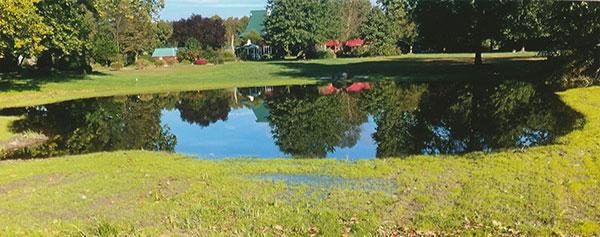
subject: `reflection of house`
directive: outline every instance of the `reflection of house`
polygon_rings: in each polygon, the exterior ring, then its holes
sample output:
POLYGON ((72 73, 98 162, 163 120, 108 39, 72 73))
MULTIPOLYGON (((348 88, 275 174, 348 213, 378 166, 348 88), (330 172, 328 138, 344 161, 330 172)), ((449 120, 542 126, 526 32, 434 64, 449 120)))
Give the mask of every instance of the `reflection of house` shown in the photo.
POLYGON ((152 56, 153 59, 158 60, 162 60, 177 59, 177 53, 178 49, 176 48, 156 48, 153 53, 152 56))
POLYGON ((365 45, 365 40, 361 39, 353 39, 344 42, 336 40, 330 40, 324 43, 324 46, 332 50, 336 53, 340 51, 345 50, 346 52, 350 51, 355 48, 365 45))
POLYGON ((255 10, 251 11, 251 15, 247 26, 244 32, 240 34, 241 37, 248 39, 246 44, 238 48, 238 54, 242 54, 242 58, 246 57, 245 58, 253 60, 259 60, 266 54, 271 54, 272 52, 271 48, 263 41, 259 42, 254 42, 250 39, 253 34, 258 34, 258 36, 263 37, 266 35, 265 24, 266 19, 268 15, 268 10, 255 10))
POLYGON ((259 102, 261 103, 256 104, 248 103, 244 103, 244 105, 252 110, 256 118, 256 122, 259 123, 268 123, 268 117, 270 113, 270 111, 266 106, 264 101, 259 102))
POLYGON ((366 90, 370 90, 371 88, 369 83, 365 82, 356 82, 351 84, 351 85, 344 88, 338 88, 332 84, 328 84, 325 88, 323 88, 318 92, 323 95, 328 95, 341 92, 341 91, 352 92, 360 92, 366 90))

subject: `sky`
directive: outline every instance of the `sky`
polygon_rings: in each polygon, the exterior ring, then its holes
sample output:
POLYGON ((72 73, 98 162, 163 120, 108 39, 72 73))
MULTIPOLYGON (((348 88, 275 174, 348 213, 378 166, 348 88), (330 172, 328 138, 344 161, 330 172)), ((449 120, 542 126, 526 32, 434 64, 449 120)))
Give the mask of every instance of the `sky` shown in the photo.
POLYGON ((197 14, 208 17, 218 15, 224 18, 233 16, 236 17, 249 16, 251 10, 256 10, 265 9, 268 0, 165 0, 165 7, 160 14, 161 19, 168 20, 177 20, 188 17, 193 14, 197 14))
POLYGON ((178 20, 182 18, 186 18, 193 14, 197 14, 208 17, 215 15, 218 15, 224 18, 232 16, 238 17, 245 16, 249 16, 251 10, 265 9, 267 0, 165 0, 165 7, 160 14, 162 20, 178 20))

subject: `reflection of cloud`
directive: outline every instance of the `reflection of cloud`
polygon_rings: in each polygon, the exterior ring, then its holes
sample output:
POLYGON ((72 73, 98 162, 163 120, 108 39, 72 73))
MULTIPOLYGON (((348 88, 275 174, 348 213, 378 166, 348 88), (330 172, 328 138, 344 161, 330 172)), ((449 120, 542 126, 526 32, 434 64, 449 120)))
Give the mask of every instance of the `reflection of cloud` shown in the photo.
POLYGON ((168 5, 194 5, 206 7, 231 8, 236 8, 263 7, 267 4, 262 0, 167 0, 166 3, 168 5))

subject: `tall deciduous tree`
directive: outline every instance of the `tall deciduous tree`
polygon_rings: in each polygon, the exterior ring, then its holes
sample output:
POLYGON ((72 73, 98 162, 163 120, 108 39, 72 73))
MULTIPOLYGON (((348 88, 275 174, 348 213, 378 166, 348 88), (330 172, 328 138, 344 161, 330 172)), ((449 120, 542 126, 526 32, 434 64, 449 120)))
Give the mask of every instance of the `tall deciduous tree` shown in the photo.
POLYGON ((339 10, 340 21, 341 21, 340 28, 340 34, 338 39, 343 41, 350 40, 355 38, 360 37, 360 29, 363 24, 367 19, 367 17, 371 9, 371 2, 368 0, 338 0, 336 3, 339 10))
POLYGON ((40 0, 4 0, 0 2, 0 61, 4 61, 0 64, 2 69, 8 69, 15 66, 18 55, 29 56, 34 56, 42 52, 46 48, 41 42, 46 36, 52 34, 52 28, 45 24, 42 17, 37 13, 35 5, 40 0))
POLYGON ((182 19, 173 23, 173 32, 172 39, 177 42, 181 47, 189 38, 193 38, 200 42, 205 47, 217 48, 223 45, 225 37, 225 30, 221 18, 205 18, 199 15, 193 15, 187 19, 182 19))
POLYGON ((164 47, 168 46, 172 46, 170 42, 169 41, 173 33, 173 27, 171 22, 163 21, 165 20, 161 20, 157 22, 156 23, 156 35, 159 46, 164 47))
POLYGON ((246 16, 242 17, 243 18, 231 17, 227 18, 223 23, 225 30, 226 45, 238 45, 242 42, 239 36, 245 29, 248 24, 249 20, 250 19, 246 16))
POLYGON ((535 40, 539 41, 548 37, 548 26, 545 24, 546 20, 546 13, 549 9, 549 6, 553 3, 549 1, 521 0, 513 2, 515 5, 513 10, 506 15, 506 28, 503 29, 503 33, 507 41, 508 41, 516 46, 521 47, 521 51, 525 51, 528 42, 535 40))
POLYGON ((412 16, 418 24, 418 32, 423 46, 439 50, 447 49, 456 50, 469 50, 475 52, 475 64, 481 64, 482 60, 483 42, 489 39, 496 40, 501 38, 503 30, 506 26, 505 16, 514 8, 515 3, 508 1, 491 1, 477 0, 469 1, 445 0, 443 1, 411 1, 412 16))
POLYGON ((159 12, 164 6, 164 0, 99 0, 94 3, 98 11, 100 19, 106 21, 110 25, 113 38, 121 54, 133 53, 137 55, 142 51, 151 49, 156 44, 154 28, 152 23, 157 17, 159 12))
POLYGON ((267 34, 267 40, 276 50, 279 56, 290 55, 309 54, 314 51, 316 45, 322 43, 328 39, 334 39, 338 37, 340 20, 335 10, 335 4, 333 0, 269 0, 267 8, 271 13, 267 18, 265 26, 267 34))

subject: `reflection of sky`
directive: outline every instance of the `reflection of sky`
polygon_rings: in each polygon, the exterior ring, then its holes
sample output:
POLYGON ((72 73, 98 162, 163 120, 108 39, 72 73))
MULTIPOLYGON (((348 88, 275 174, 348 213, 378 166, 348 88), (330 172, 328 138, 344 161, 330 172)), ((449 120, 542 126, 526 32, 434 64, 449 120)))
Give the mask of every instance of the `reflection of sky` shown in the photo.
POLYGON ((361 127, 361 136, 359 140, 356 145, 351 148, 336 148, 336 151, 327 155, 328 158, 334 158, 342 160, 350 159, 348 160, 363 159, 373 159, 376 155, 376 147, 375 142, 372 137, 376 130, 376 125, 372 117, 370 115, 369 118, 368 123, 363 124, 361 127))
MULTIPOLYGON (((244 108, 242 109, 235 109, 230 112, 227 121, 220 121, 204 128, 198 125, 192 124, 182 121, 178 110, 163 110, 161 119, 162 123, 170 127, 172 133, 177 136, 177 144, 175 151, 179 153, 188 154, 207 159, 216 159, 246 157, 265 158, 280 158, 289 157, 281 152, 278 146, 276 146, 271 133, 271 129, 268 123, 257 123, 256 118, 251 109, 244 108)), ((332 154, 328 154, 327 158, 350 159, 373 159, 376 155, 376 147, 371 136, 374 132, 376 127, 372 118, 369 118, 369 122, 361 126, 361 137, 355 146, 351 148, 338 149, 332 154)))

